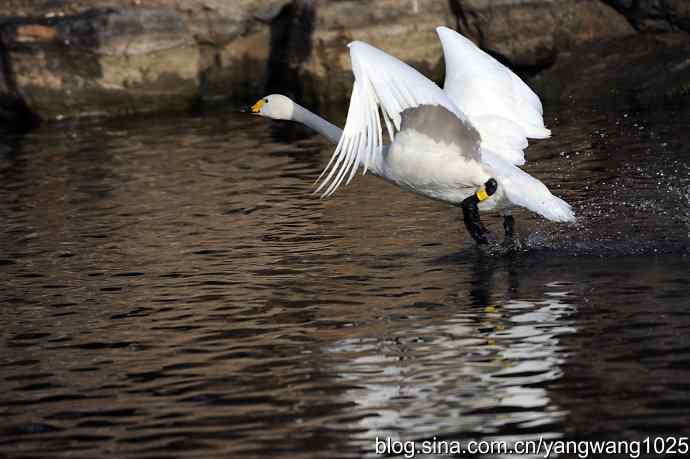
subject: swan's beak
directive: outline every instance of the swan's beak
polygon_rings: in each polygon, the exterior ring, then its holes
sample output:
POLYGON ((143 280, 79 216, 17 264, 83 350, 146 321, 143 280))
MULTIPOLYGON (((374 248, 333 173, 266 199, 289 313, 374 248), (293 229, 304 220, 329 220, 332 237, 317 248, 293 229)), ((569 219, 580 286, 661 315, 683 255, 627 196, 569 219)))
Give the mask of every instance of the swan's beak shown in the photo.
POLYGON ((264 101, 265 100, 261 99, 258 101, 252 106, 251 107, 247 106, 242 109, 242 112, 252 114, 259 114, 264 104, 264 101))

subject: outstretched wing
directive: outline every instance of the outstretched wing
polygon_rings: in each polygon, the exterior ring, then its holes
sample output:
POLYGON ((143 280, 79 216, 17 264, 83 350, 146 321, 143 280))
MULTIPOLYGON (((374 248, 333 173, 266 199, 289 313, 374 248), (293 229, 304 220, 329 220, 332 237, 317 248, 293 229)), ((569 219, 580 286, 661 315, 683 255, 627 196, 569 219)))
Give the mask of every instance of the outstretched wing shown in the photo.
POLYGON ((349 184, 359 166, 363 166, 365 172, 377 155, 381 156, 383 147, 382 132, 379 110, 392 140, 401 127, 401 114, 404 110, 425 104, 442 106, 462 120, 467 119, 455 105, 436 84, 405 63, 368 44, 356 41, 349 44, 352 66, 355 80, 344 130, 333 156, 318 180, 324 179, 314 193, 323 192, 324 197, 333 194, 346 178, 349 184))
POLYGON ((523 150, 528 146, 527 138, 541 139, 550 137, 550 131, 544 127, 542 104, 537 95, 513 72, 476 46, 473 42, 445 26, 436 29, 443 46, 446 70, 444 90, 460 110, 465 113, 482 137, 482 148, 494 152, 506 160, 517 165, 523 165, 525 161, 523 150))

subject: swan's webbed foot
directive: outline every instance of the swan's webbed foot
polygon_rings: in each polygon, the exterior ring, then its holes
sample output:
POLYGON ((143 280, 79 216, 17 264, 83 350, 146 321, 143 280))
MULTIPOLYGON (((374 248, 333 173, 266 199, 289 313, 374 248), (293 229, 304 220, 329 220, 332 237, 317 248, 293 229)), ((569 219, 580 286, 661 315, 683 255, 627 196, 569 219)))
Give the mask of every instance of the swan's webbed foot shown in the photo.
POLYGON ((463 216, 466 228, 473 239, 480 245, 487 244, 489 241, 487 237, 490 233, 481 222, 479 214, 478 204, 487 199, 495 193, 497 189, 497 183, 495 179, 491 178, 482 186, 478 192, 463 200, 462 204, 463 216))
POLYGON ((511 215, 504 215, 504 221, 503 225, 504 227, 505 241, 512 241, 514 237, 514 233, 515 221, 514 217, 511 215))
POLYGON ((504 220, 503 224, 504 230, 504 236, 503 247, 507 249, 511 250, 516 248, 516 242, 514 238, 515 230, 515 220, 513 216, 509 214, 503 214, 504 220))

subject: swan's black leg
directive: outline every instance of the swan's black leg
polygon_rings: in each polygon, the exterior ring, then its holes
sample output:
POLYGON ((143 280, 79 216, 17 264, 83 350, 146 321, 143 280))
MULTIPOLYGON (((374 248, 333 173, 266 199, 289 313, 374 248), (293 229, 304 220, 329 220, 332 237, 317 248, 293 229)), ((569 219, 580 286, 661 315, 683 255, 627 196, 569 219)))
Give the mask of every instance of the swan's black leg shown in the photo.
POLYGON ((481 222, 479 214, 478 204, 487 199, 494 194, 497 188, 497 182, 492 178, 487 181, 477 193, 463 200, 462 205, 464 222, 468 231, 474 240, 479 244, 487 244, 488 240, 486 236, 489 232, 481 222))
POLYGON ((489 232, 483 225, 480 220, 478 207, 477 206, 477 202, 472 201, 473 196, 464 200, 462 204, 464 223, 468 232, 478 244, 486 244, 489 242, 485 234, 489 232))
POLYGON ((503 223, 505 234, 505 240, 508 241, 512 241, 512 240, 514 236, 514 231, 515 221, 513 216, 511 215, 504 215, 504 225, 503 223))

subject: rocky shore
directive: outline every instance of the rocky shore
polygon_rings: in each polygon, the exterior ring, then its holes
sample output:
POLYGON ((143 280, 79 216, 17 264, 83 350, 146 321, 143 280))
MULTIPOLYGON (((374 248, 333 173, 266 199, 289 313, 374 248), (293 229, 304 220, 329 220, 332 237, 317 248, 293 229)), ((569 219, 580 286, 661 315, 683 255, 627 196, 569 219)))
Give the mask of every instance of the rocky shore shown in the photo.
POLYGON ((522 74, 535 76, 549 97, 590 97, 594 92, 606 93, 612 84, 625 86, 621 93, 634 93, 641 84, 644 95, 635 100, 653 102, 658 95, 675 99, 687 97, 690 77, 687 61, 690 26, 690 6, 684 0, 376 0, 5 0, 0 7, 0 123, 15 125, 59 118, 188 109, 213 100, 247 100, 272 91, 281 91, 312 105, 347 98, 352 82, 346 44, 353 39, 365 40, 408 62, 439 81, 443 74, 442 50, 433 29, 438 25, 453 26, 522 74), (582 77, 592 76, 595 91, 582 89, 582 77), (606 78, 617 72, 625 72, 613 83, 606 78))

